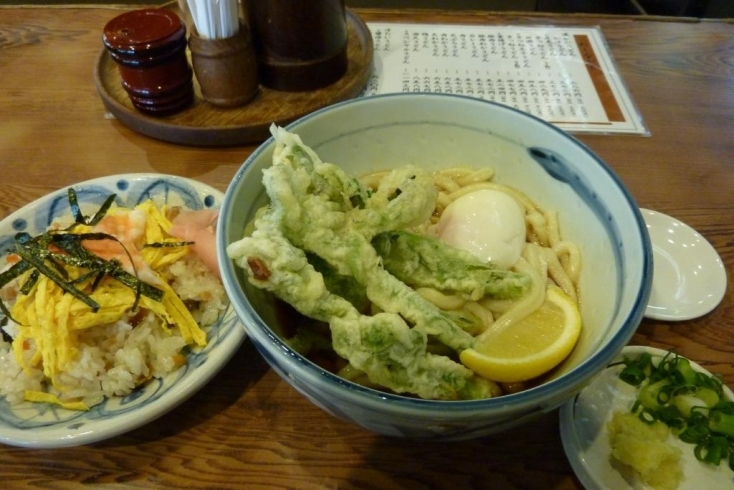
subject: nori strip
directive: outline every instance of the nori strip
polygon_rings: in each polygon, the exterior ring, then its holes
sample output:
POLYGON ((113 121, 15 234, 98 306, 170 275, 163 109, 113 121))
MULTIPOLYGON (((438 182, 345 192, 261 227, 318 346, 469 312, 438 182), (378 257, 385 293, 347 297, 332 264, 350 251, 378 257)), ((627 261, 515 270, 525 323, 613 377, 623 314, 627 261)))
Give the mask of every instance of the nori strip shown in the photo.
MULTIPOLYGON (((86 250, 82 245, 82 240, 112 240, 121 244, 135 270, 135 266, 129 252, 115 236, 104 233, 85 233, 81 234, 52 232, 47 232, 34 237, 24 231, 15 235, 15 242, 9 253, 15 253, 23 259, 0 274, 0 287, 4 286, 31 268, 35 269, 21 288, 22 294, 28 294, 37 281, 39 274, 43 274, 64 290, 86 304, 96 313, 99 309, 99 304, 74 286, 93 277, 92 291, 96 289, 103 277, 110 276, 135 291, 136 295, 133 309, 137 308, 140 296, 144 295, 156 301, 162 301, 164 292, 156 287, 141 281, 136 274, 130 274, 121 267, 121 263, 116 260, 106 260, 86 250), (74 280, 69 280, 67 271, 62 264, 89 269, 91 271, 74 280), (56 253, 53 249, 59 249, 65 253, 56 253)), ((110 195, 90 220, 82 214, 77 198, 76 191, 72 188, 68 188, 68 197, 71 210, 75 223, 66 230, 69 231, 79 224, 94 226, 104 217, 116 198, 116 194, 110 195)), ((146 247, 173 247, 190 245, 194 242, 147 243, 146 247)), ((8 318, 12 319, 9 311, 4 302, 0 301, 0 311, 8 318)))

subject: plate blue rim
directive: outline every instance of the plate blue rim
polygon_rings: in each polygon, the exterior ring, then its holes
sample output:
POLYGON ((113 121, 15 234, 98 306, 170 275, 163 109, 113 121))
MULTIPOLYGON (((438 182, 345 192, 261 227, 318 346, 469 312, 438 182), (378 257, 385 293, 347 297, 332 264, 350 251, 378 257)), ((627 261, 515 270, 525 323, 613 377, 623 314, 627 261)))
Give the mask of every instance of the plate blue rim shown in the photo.
MULTIPOLYGON (((139 427, 167 413, 194 394, 219 372, 235 353, 246 338, 246 331, 230 305, 217 323, 209 329, 209 343, 202 349, 190 352, 185 366, 161 379, 155 379, 127 396, 108 399, 86 412, 76 412, 44 404, 24 403, 13 408, 4 398, 0 399, 0 443, 18 446, 40 448, 55 448, 87 444, 111 438, 139 427)), ((120 205, 131 206, 150 198, 161 204, 165 202, 183 204, 192 209, 217 208, 223 203, 223 193, 209 185, 183 177, 152 173, 139 173, 108 176, 80 182, 51 193, 19 209, 0 222, 0 252, 4 252, 16 232, 40 233, 59 215, 68 214, 67 188, 72 187, 76 190, 80 206, 100 205, 111 193, 117 194, 116 202, 120 205)))

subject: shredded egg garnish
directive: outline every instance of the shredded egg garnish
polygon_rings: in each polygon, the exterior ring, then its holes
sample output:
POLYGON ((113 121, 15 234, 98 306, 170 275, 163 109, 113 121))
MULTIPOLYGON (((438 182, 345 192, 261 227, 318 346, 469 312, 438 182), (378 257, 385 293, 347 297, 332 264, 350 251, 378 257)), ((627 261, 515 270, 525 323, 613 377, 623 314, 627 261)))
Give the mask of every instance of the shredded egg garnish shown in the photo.
MULTIPOLYGON (((115 224, 115 229, 104 230, 119 240, 84 240, 84 246, 93 241, 87 250, 108 260, 114 260, 136 272, 145 270, 145 281, 164 292, 160 302, 138 292, 109 275, 82 277, 89 272, 80 267, 64 266, 68 281, 99 305, 97 312, 86 303, 66 291, 53 280, 41 273, 28 292, 19 294, 10 311, 12 319, 17 323, 17 334, 13 341, 13 348, 17 361, 25 370, 42 365, 45 376, 59 389, 59 376, 74 359, 78 352, 74 332, 116 322, 130 314, 137 300, 139 307, 154 313, 164 326, 176 325, 187 345, 203 346, 207 344, 206 334, 199 326, 184 303, 158 272, 189 253, 189 247, 168 234, 171 224, 163 209, 159 209, 152 201, 146 201, 132 210, 124 208, 109 209, 109 221, 115 224), (140 233, 136 234, 124 225, 133 213, 140 233), (33 345, 36 353, 29 359, 23 353, 33 345), (152 243, 172 246, 144 247, 152 243)), ((83 403, 62 401, 53 394, 40 391, 25 391, 26 401, 52 403, 68 409, 81 410, 88 409, 83 403)), ((108 216, 97 225, 78 225, 72 233, 94 233, 108 216)), ((19 284, 26 284, 34 270, 28 270, 19 277, 19 284)))

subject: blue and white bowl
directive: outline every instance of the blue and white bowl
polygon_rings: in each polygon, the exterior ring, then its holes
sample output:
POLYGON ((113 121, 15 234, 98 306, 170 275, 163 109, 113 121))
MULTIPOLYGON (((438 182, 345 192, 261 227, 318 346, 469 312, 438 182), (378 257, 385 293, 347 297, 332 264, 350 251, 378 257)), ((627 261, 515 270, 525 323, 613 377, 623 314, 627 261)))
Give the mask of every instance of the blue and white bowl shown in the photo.
MULTIPOLYGON (((126 396, 110 398, 84 412, 68 410, 48 404, 26 402, 11 406, 4 398, 0 398, 0 443, 26 447, 51 448, 88 444, 113 437, 141 426, 161 416, 177 406, 199 390, 227 363, 245 339, 246 333, 231 305, 215 324, 208 328, 208 345, 189 351, 185 365, 161 379, 154 378, 126 396)), ((185 206, 190 209, 219 208, 224 197, 220 191, 200 182, 176 176, 149 173, 116 175, 87 181, 72 185, 76 192, 79 205, 85 215, 93 215, 111 194, 116 194, 116 205, 131 207, 152 198, 159 206, 164 204, 185 206)), ((5 254, 13 242, 16 232, 26 232, 34 236, 43 233, 56 219, 71 216, 67 187, 39 199, 18 210, 0 222, 0 270, 5 264, 5 254)))
POLYGON ((288 348, 278 336, 277 304, 266 294, 248 284, 244 272, 226 258, 226 245, 242 237, 243 228, 266 201, 261 169, 270 166, 274 142, 271 138, 258 148, 239 170, 226 192, 218 225, 217 244, 224 285, 255 346, 282 378, 318 406, 336 416, 381 434, 411 437, 465 439, 502 431, 555 409, 581 389, 614 358, 628 342, 643 317, 651 289, 652 267, 651 245, 642 216, 632 196, 608 165, 575 138, 538 118, 499 104, 458 96, 422 94, 397 94, 357 99, 325 108, 293 123, 286 129, 299 135, 325 161, 341 165, 348 173, 359 175, 413 163, 433 170, 459 164, 494 167, 497 181, 520 189, 545 209, 557 209, 563 236, 579 244, 584 266, 580 282, 583 331, 575 350, 546 383, 526 391, 493 399, 469 401, 427 401, 389 394, 353 384, 325 371, 288 348))

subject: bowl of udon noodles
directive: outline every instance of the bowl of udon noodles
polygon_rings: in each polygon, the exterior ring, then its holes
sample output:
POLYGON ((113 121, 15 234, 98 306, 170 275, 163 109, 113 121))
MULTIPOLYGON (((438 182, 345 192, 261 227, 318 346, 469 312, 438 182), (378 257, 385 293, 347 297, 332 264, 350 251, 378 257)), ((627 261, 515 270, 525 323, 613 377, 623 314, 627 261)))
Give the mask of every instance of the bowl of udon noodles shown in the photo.
POLYGON ((285 128, 271 127, 272 137, 255 150, 238 171, 227 189, 217 226, 217 248, 224 286, 255 347, 282 379, 324 411, 379 434, 403 437, 460 440, 496 433, 530 421, 561 406, 615 358, 630 339, 641 320, 651 291, 652 251, 644 222, 633 197, 613 170, 575 137, 536 117, 507 106, 464 96, 432 94, 392 94, 357 99, 330 106, 297 120, 285 128), (485 331, 510 327, 537 313, 552 295, 574 306, 580 327, 569 347, 547 372, 497 379, 476 360, 485 331), (479 228, 511 249, 482 259, 481 255, 445 237, 461 232, 470 239, 479 228), (461 196, 484 189, 504 195, 463 207, 464 231, 441 224, 461 196), (487 211, 499 216, 500 225, 473 221, 472 216, 487 211), (504 230, 506 213, 520 212, 520 229, 504 230))

